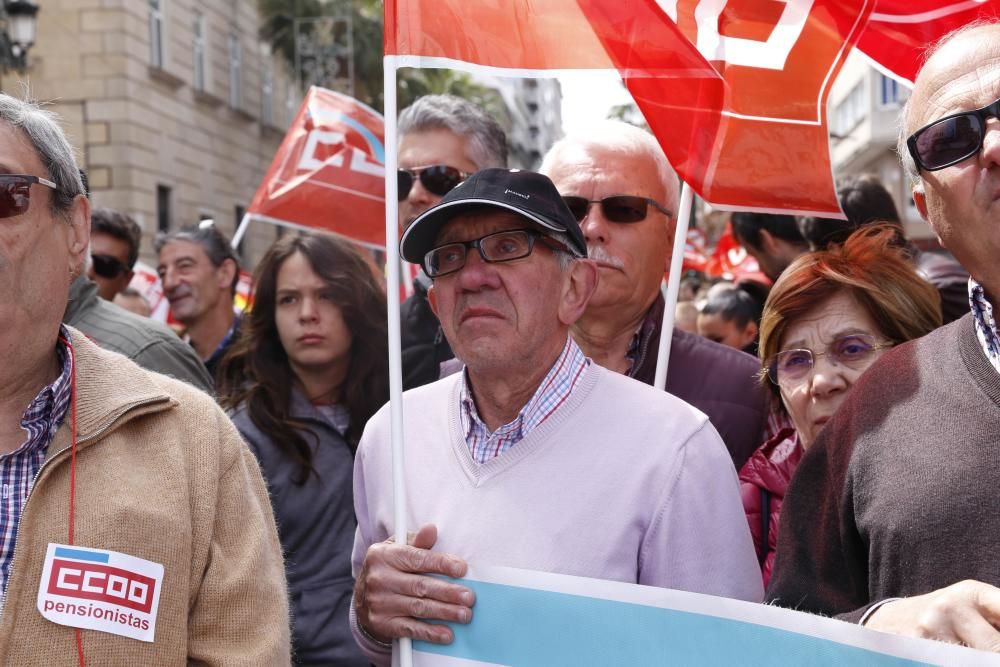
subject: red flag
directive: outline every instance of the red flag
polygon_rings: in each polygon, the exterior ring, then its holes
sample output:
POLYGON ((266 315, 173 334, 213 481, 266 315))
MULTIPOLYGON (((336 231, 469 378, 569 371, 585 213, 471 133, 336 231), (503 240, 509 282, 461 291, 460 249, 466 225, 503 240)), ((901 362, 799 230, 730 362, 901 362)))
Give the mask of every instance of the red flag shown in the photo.
POLYGON ((871 8, 872 0, 790 0, 786 2, 679 0, 632 2, 627 17, 608 0, 578 0, 624 78, 626 84, 675 169, 703 198, 718 208, 772 210, 840 215, 829 154, 826 103, 830 88, 853 43, 857 41, 871 8), (704 65, 684 71, 677 63, 677 50, 685 49, 687 59, 701 59, 704 65))
POLYGON ((1000 4, 995 0, 879 0, 877 5, 858 44, 858 48, 879 65, 898 77, 912 83, 923 61, 928 47, 953 30, 979 19, 995 19, 1000 16, 1000 4))
POLYGON ((705 269, 706 275, 737 281, 743 278, 750 278, 755 279, 766 284, 770 284, 770 280, 760 274, 759 266, 757 262, 736 240, 732 233, 731 226, 728 222, 725 229, 718 241, 714 253, 708 261, 705 269))
POLYGON ((248 209, 248 215, 278 223, 288 223, 336 232, 368 245, 385 248, 384 165, 384 120, 379 113, 353 98, 318 87, 312 87, 274 158, 248 209))
POLYGON ((386 0, 386 53, 401 55, 402 65, 460 67, 464 63, 518 70, 617 68, 677 172, 707 201, 718 207, 840 214, 833 182, 826 127, 826 100, 831 85, 850 48, 857 39, 875 0, 728 0, 509 0, 505 2, 472 2, 460 0, 386 0))
POLYGON ((709 259, 706 249, 706 239, 703 231, 697 228, 688 230, 682 267, 682 271, 694 270, 700 272, 705 272, 709 259))

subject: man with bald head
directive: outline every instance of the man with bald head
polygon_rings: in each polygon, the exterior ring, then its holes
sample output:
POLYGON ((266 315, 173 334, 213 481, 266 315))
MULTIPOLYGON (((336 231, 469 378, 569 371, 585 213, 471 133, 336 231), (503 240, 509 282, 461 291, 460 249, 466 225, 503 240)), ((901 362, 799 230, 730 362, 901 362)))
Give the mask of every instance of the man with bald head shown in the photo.
POLYGON ((1000 568, 997 564, 1000 524, 996 495, 1000 480, 1000 345, 993 309, 1000 292, 1000 23, 970 26, 945 38, 933 51, 918 77, 901 126, 900 151, 918 210, 969 274, 970 313, 927 336, 887 352, 866 374, 802 460, 784 501, 775 573, 767 596, 779 604, 855 620, 878 630, 955 642, 1000 652, 1000 568))
MULTIPOLYGON (((659 288, 670 263, 678 200, 678 179, 655 139, 649 133, 623 122, 607 121, 558 141, 544 158, 541 171, 551 178, 583 230, 590 258, 596 262, 601 278, 583 316, 574 325, 571 333, 586 354, 602 366, 652 385, 654 379, 664 304, 659 288)), ((721 435, 738 469, 762 441, 767 417, 767 399, 755 379, 760 366, 754 357, 675 328, 672 339, 666 390, 703 411, 721 435)))

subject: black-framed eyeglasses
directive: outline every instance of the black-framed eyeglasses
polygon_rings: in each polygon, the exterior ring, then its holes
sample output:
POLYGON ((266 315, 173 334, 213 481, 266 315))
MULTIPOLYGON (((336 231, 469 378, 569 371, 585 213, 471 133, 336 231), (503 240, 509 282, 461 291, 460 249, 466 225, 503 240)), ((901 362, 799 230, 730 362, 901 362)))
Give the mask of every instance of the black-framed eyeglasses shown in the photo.
POLYGON ((536 241, 540 240, 549 247, 558 250, 566 250, 565 246, 534 229, 517 229, 493 233, 468 241, 450 243, 434 248, 425 254, 423 268, 429 277, 435 278, 459 271, 465 264, 469 248, 476 248, 483 261, 491 263, 507 262, 530 256, 536 241))
POLYGON ((417 178, 428 192, 442 197, 470 175, 454 167, 442 164, 438 164, 408 169, 399 168, 398 173, 398 200, 402 201, 407 198, 417 178))
POLYGON ((984 141, 987 120, 991 117, 1000 118, 1000 99, 979 109, 957 113, 937 120, 917 130, 907 140, 907 148, 918 168, 927 171, 939 170, 958 163, 978 153, 984 141))
POLYGON ((30 185, 37 183, 55 190, 59 189, 55 182, 36 176, 23 174, 0 174, 0 218, 7 218, 23 214, 28 210, 30 203, 30 185))
POLYGON ((892 342, 881 342, 874 335, 858 333, 843 336, 833 340, 825 352, 815 352, 807 348, 784 350, 772 356, 766 364, 767 375, 771 382, 780 386, 790 386, 800 384, 812 371, 817 357, 827 355, 838 364, 854 370, 863 370, 873 361, 875 351, 894 346, 892 342))
POLYGON ((648 213, 648 206, 652 206, 665 215, 671 217, 673 213, 653 199, 634 195, 612 195, 599 200, 591 200, 578 196, 562 196, 563 200, 567 205, 575 219, 580 222, 587 216, 591 204, 600 204, 604 217, 611 222, 622 223, 635 223, 644 220, 648 213))
POLYGON ((110 279, 116 278, 129 270, 127 266, 118 259, 110 255, 98 254, 91 254, 93 271, 99 276, 110 279))

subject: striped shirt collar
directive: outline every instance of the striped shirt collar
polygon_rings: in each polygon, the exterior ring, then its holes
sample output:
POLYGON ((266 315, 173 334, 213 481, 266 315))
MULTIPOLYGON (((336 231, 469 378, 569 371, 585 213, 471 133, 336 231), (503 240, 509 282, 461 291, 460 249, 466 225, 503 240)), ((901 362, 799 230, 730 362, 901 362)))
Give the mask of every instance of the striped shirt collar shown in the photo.
POLYGON ((969 296, 975 329, 979 340, 987 357, 995 369, 1000 373, 1000 339, 992 305, 986 296, 984 288, 971 277, 969 283, 969 296))
POLYGON ((469 384, 467 371, 463 371, 460 395, 460 413, 466 442, 474 459, 480 463, 484 463, 507 450, 515 444, 529 435, 531 431, 542 423, 567 400, 591 362, 571 338, 567 336, 567 341, 562 351, 532 397, 519 412, 515 419, 491 433, 478 414, 469 384))
POLYGON ((22 415, 21 426, 27 434, 26 441, 13 452, 0 456, 0 590, 5 591, 21 514, 37 474, 41 468, 49 445, 70 407, 72 383, 72 358, 65 342, 70 339, 66 327, 61 327, 57 350, 61 372, 54 382, 42 388, 22 415))

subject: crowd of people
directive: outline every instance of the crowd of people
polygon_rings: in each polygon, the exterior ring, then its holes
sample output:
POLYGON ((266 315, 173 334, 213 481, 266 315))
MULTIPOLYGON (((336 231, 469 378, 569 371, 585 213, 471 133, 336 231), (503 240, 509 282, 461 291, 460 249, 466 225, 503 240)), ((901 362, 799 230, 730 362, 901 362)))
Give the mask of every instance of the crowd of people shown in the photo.
POLYGON ((282 234, 254 269, 253 307, 241 314, 232 309, 241 259, 218 227, 207 221, 156 237, 157 272, 181 335, 148 316, 149 304, 129 285, 141 249, 141 229, 124 213, 95 207, 57 118, 33 104, 0 94, 0 528, 0 661, 13 664, 145 663, 387 665, 397 637, 445 643, 476 614, 475 594, 460 582, 470 563, 503 565, 771 603, 883 630, 1000 651, 1000 573, 993 556, 1000 525, 990 499, 1000 480, 1000 337, 992 307, 1000 293, 1000 65, 1000 24, 978 24, 949 36, 931 52, 902 115, 899 150, 918 211, 952 255, 922 251, 907 239, 891 196, 872 175, 852 176, 837 184, 846 221, 751 212, 732 214, 732 233, 770 281, 682 285, 674 330, 664 333, 662 281, 669 268, 679 197, 678 179, 656 140, 645 130, 610 120, 557 140, 536 172, 508 169, 505 132, 485 110, 455 96, 424 96, 399 115, 399 207, 402 259, 422 267, 401 313, 409 541, 394 542, 385 284, 373 259, 344 238, 319 232, 282 234), (73 590, 71 577, 50 575, 55 554, 154 563, 151 639, 140 640, 113 624, 40 614, 40 594, 73 590), (653 387, 661 336, 672 336, 665 392, 653 387))

